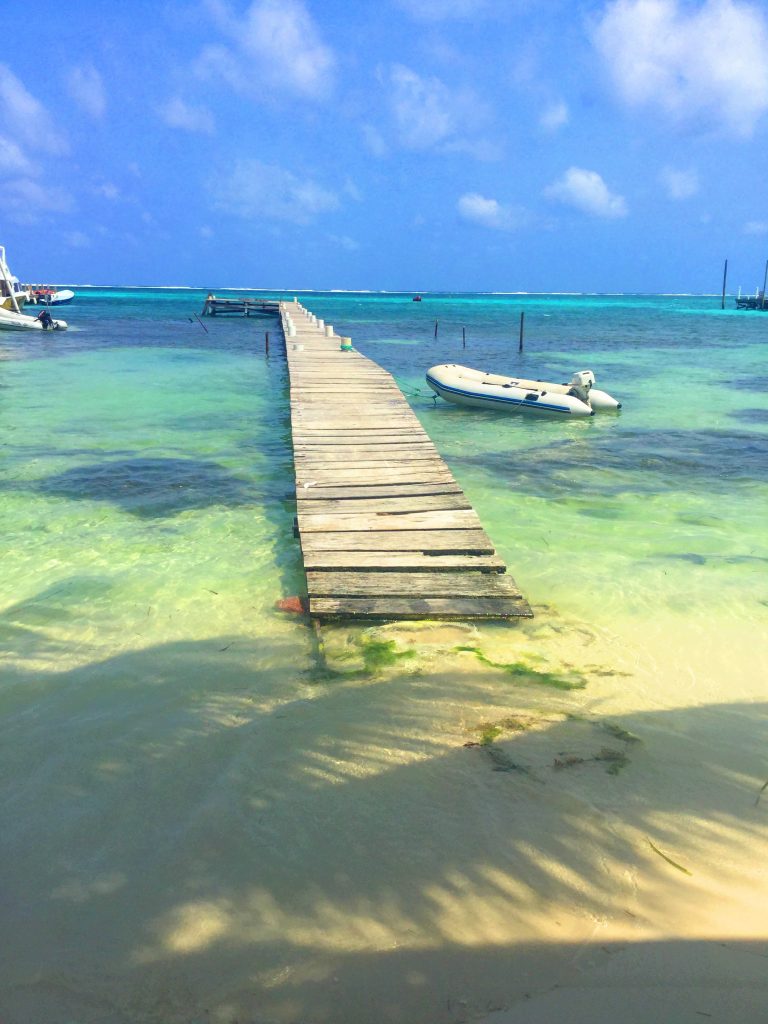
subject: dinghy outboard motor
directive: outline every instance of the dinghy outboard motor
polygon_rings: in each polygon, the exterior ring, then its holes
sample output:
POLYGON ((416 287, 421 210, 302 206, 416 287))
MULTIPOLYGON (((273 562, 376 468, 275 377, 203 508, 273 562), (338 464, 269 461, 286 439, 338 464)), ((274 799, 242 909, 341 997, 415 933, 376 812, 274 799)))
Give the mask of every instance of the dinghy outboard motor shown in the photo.
POLYGON ((580 399, 584 403, 589 405, 589 394, 593 384, 595 383, 595 374, 590 370, 585 370, 574 373, 570 382, 570 387, 568 394, 580 399))

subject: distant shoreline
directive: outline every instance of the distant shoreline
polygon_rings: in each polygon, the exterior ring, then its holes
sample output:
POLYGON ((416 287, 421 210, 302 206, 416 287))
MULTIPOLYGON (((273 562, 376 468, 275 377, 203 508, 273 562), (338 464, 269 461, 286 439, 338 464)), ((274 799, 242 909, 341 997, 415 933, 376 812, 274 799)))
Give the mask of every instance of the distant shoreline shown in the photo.
MULTIPOLYGON (((223 285, 216 288, 188 285, 160 285, 148 284, 138 285, 116 284, 87 284, 68 282, 61 287, 76 289, 139 291, 154 290, 158 291, 233 292, 274 293, 316 295, 373 295, 411 296, 416 294, 438 298, 449 296, 538 297, 632 298, 720 298, 720 293, 693 293, 689 292, 671 293, 640 292, 516 291, 451 291, 347 289, 293 288, 277 287, 227 286, 223 285)), ((727 294, 726 299, 735 297, 727 294)))

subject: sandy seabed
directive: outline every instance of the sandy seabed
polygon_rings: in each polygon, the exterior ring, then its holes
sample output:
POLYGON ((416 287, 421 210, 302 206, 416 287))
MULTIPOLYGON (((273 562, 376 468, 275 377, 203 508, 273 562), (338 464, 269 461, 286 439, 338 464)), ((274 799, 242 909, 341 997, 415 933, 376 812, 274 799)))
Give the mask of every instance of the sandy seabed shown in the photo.
MULTIPOLYGON (((308 670, 285 672, 297 626, 275 624, 273 668, 262 669, 265 640, 219 637, 125 649, 107 658, 12 667, 3 690, 3 874, 0 1018, 3 1024, 448 1024, 463 1021, 520 1024, 718 1020, 754 1024, 768 1020, 768 774, 765 688, 767 640, 735 619, 708 629, 627 621, 608 632, 555 621, 543 609, 531 623, 500 627, 404 626, 374 634, 381 644, 393 639, 400 656, 370 675, 313 676, 310 643, 303 654, 308 670), (584 689, 553 689, 553 678, 588 681, 584 689), (498 666, 523 663, 528 676, 498 666)), ((327 629, 324 655, 330 668, 354 670, 361 632, 327 629)))

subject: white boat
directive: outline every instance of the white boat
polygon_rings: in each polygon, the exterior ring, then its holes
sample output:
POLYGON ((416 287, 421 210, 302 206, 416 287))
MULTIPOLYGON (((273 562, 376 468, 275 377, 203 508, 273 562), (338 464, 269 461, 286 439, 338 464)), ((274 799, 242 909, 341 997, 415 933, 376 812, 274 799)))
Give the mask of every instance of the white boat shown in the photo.
POLYGON ((6 260, 5 247, 0 245, 0 309, 7 309, 19 313, 23 307, 24 303, 30 299, 28 291, 20 285, 19 279, 11 273, 6 260))
POLYGON ((18 312, 0 307, 0 330, 22 331, 27 330, 67 330, 67 321, 51 318, 48 328, 41 319, 18 312))
POLYGON ((50 306, 66 304, 70 302, 74 299, 75 295, 74 291, 67 289, 56 289, 48 287, 38 286, 28 286, 30 297, 29 301, 32 303, 46 305, 50 306))
POLYGON ((442 364, 427 370, 426 381, 437 395, 456 404, 474 407, 544 412, 577 416, 593 416, 596 410, 619 409, 621 404, 605 392, 594 388, 595 375, 591 370, 575 372, 568 384, 558 384, 503 376, 484 372, 455 364, 442 364))

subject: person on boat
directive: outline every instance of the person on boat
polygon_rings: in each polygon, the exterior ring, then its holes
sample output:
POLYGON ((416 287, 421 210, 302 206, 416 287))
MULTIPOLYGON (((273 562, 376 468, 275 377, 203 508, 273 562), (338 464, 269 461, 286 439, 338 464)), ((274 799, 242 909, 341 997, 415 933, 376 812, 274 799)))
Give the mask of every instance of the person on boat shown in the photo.
POLYGON ((46 308, 39 313, 36 319, 40 320, 43 329, 46 330, 53 327, 53 319, 48 309, 46 308))

